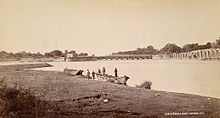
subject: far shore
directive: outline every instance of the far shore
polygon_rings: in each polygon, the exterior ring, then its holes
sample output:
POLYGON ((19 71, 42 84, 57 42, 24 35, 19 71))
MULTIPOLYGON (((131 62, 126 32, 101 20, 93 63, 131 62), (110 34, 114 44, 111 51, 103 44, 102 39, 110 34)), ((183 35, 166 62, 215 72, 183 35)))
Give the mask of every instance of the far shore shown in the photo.
MULTIPOLYGON (((19 111, 15 111, 19 117, 26 116, 56 117, 152 117, 156 118, 169 117, 182 117, 205 118, 213 116, 214 117, 220 117, 220 99, 189 94, 160 91, 138 88, 132 87, 106 82, 92 80, 88 80, 85 76, 71 76, 58 71, 51 71, 31 70, 29 69, 35 68, 48 67, 53 66, 46 63, 35 63, 37 64, 7 65, 0 65, 0 80, 3 81, 6 86, 10 88, 15 86, 23 90, 28 90, 37 99, 44 102, 41 106, 42 111, 36 111, 28 112, 17 109, 19 111)), ((4 105, 0 97, 0 113, 4 112, 4 105)))

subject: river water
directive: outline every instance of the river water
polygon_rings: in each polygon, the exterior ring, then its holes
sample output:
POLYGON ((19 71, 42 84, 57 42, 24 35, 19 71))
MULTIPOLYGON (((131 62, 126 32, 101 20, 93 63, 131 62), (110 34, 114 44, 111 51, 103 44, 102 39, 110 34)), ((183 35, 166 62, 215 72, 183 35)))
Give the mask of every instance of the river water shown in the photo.
POLYGON ((94 71, 97 72, 98 68, 103 69, 101 68, 105 66, 107 74, 111 74, 114 75, 114 68, 117 68, 119 76, 128 75, 130 78, 127 83, 130 86, 134 86, 139 84, 144 81, 148 80, 152 82, 152 89, 156 90, 169 91, 171 92, 186 93, 214 97, 220 98, 220 61, 211 61, 189 60, 115 60, 107 61, 99 61, 77 62, 50 62, 54 67, 41 68, 40 70, 55 70, 62 71, 66 67, 76 69, 84 69, 84 76, 86 73, 86 69, 90 69, 90 72, 94 71))
MULTIPOLYGON (((98 68, 103 69, 101 68, 105 66, 107 74, 114 75, 114 68, 118 68, 118 75, 121 76, 126 75, 130 77, 127 83, 130 86, 134 86, 139 84, 144 81, 148 80, 152 82, 152 89, 166 91, 182 93, 186 93, 213 97, 220 98, 220 61, 211 61, 189 60, 116 60, 108 61, 99 61, 77 62, 48 62, 53 65, 53 67, 39 68, 36 70, 41 70, 62 71, 66 67, 76 69, 80 69, 84 70, 84 76, 86 73, 86 69, 90 69, 90 72, 94 71, 97 72, 98 68)), ((7 65, 10 63, 1 63, 0 65, 7 65)), ((20 64, 17 61, 10 64, 20 64)))

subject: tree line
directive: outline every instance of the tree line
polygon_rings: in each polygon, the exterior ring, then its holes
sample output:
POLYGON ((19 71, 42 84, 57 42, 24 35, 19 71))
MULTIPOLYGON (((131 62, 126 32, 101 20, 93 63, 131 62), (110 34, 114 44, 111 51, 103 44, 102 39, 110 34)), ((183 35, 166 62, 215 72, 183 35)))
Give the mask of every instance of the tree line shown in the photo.
MULTIPOLYGON (((65 52, 63 52, 59 50, 52 50, 54 51, 43 53, 45 54, 41 54, 40 52, 35 53, 27 52, 23 51, 15 53, 3 51, 0 52, 0 57, 1 59, 6 58, 13 58, 17 59, 26 58, 50 58, 50 57, 54 58, 59 57, 63 57, 65 56, 65 52)), ((79 53, 79 54, 72 50, 73 51, 69 51, 68 54, 72 54, 76 56, 88 56, 88 54, 86 53, 79 53)))
MULTIPOLYGON (((195 50, 207 49, 212 48, 220 48, 220 39, 212 43, 208 42, 207 43, 203 45, 199 45, 198 43, 186 44, 182 47, 180 47, 175 44, 167 43, 164 47, 159 50, 154 48, 153 46, 148 46, 145 48, 137 48, 136 50, 128 51, 120 51, 116 53, 112 53, 112 55, 116 55, 131 54, 169 54, 176 53, 189 52, 195 50)), ((36 53, 32 53, 23 51, 16 53, 14 53, 3 51, 0 52, 0 59, 9 58, 21 59, 22 58, 50 58, 50 57, 54 58, 59 57, 64 57, 66 53, 59 50, 53 50, 53 51, 42 54, 40 52, 36 53)), ((71 54, 76 57, 79 56, 88 56, 88 53, 76 53, 76 51, 72 50, 67 53, 70 54, 71 54)))
POLYGON ((173 44, 169 43, 164 46, 164 47, 159 50, 154 48, 154 47, 150 45, 151 46, 147 46, 147 48, 137 48, 136 50, 128 51, 120 51, 116 53, 112 53, 112 55, 124 55, 122 54, 126 55, 133 54, 131 55, 140 54, 169 54, 176 53, 189 52, 195 50, 207 49, 214 48, 220 48, 220 39, 212 43, 208 42, 207 43, 203 45, 199 45, 198 43, 186 44, 182 46, 184 47, 180 47, 175 44, 173 44))

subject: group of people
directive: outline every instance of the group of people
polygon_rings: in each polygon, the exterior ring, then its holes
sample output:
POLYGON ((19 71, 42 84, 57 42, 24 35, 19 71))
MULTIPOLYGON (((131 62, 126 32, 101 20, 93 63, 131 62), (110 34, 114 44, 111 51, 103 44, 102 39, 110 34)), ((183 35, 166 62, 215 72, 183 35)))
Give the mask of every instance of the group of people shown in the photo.
MULTIPOLYGON (((98 74, 106 75, 104 74, 106 74, 106 70, 104 66, 102 69, 102 74, 100 69, 98 69, 98 74)), ((88 68, 87 70, 87 78, 90 79, 91 79, 90 72, 88 68)), ((118 72, 117 68, 114 69, 115 77, 118 77, 118 72)), ((93 70, 92 75, 92 79, 95 79, 95 74, 96 74, 93 70)))

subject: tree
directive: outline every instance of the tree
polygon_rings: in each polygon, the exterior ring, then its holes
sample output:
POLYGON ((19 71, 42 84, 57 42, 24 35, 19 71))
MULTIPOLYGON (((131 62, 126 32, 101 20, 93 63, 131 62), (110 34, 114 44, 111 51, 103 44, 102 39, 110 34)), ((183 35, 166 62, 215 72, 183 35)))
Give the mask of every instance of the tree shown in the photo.
POLYGON ((209 41, 206 45, 206 48, 211 48, 211 43, 209 41))
POLYGON ((146 54, 157 54, 158 52, 159 51, 153 48, 155 47, 151 46, 147 46, 147 48, 137 48, 136 50, 128 51, 122 51, 124 52, 120 51, 117 53, 112 53, 112 55, 118 55, 116 54, 121 55, 131 55, 146 54))
POLYGON ((35 58, 42 58, 44 56, 38 52, 39 53, 36 53, 32 54, 32 57, 35 58))
POLYGON ((154 50, 154 47, 150 45, 151 46, 147 46, 147 50, 154 50))
POLYGON ((50 53, 45 53, 44 56, 48 58, 51 57, 50 53))
POLYGON ((158 52, 158 50, 154 49, 154 47, 150 45, 151 46, 147 46, 146 50, 146 54, 157 54, 158 52))
POLYGON ((71 54, 76 54, 76 51, 72 50, 67 53, 71 54))
POLYGON ((220 46, 220 38, 219 40, 215 40, 217 41, 215 42, 217 46, 220 46))
POLYGON ((7 52, 3 51, 1 51, 0 54, 0 58, 5 58, 9 57, 9 54, 7 52))
POLYGON ((49 53, 51 55, 49 56, 55 57, 59 57, 63 55, 63 52, 59 50, 55 50, 49 53))
POLYGON ((195 44, 185 44, 181 50, 181 52, 189 52, 194 50, 198 50, 199 48, 199 44, 197 43, 195 44))
POLYGON ((177 44, 171 44, 169 43, 165 45, 166 46, 162 48, 159 52, 161 54, 166 54, 179 53, 181 49, 181 48, 176 45, 177 44))
POLYGON ((78 54, 78 56, 88 56, 88 54, 86 53, 82 53, 78 54))
POLYGON ((216 40, 216 42, 212 44, 212 48, 220 48, 220 39, 218 40, 216 40))

